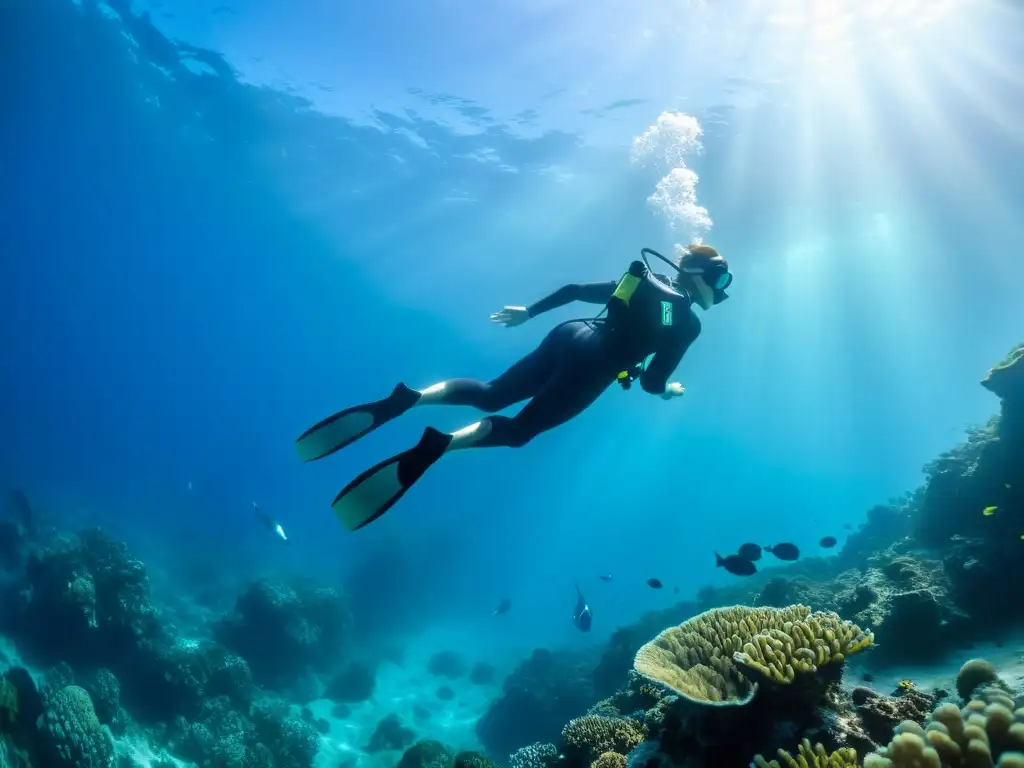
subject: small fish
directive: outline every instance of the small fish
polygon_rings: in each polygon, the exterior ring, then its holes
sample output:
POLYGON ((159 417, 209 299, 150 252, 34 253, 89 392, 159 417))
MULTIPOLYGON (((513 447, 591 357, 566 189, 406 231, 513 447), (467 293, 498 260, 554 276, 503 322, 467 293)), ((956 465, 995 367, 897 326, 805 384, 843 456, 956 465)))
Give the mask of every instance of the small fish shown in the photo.
POLYGON ((262 511, 254 501, 252 504, 254 513, 258 518, 271 532, 285 543, 290 544, 290 540, 281 525, 272 518, 262 511))
POLYGON ((911 690, 915 688, 915 684, 912 680, 908 679, 904 679, 899 681, 898 686, 900 690, 906 691, 911 690))
POLYGON ((655 578, 649 578, 646 583, 652 588, 655 589, 660 589, 663 587, 663 583, 659 579, 655 578))
POLYGON ((866 672, 861 675, 861 679, 865 682, 874 682, 874 676, 870 673, 866 672))
POLYGON ((800 552, 797 546, 791 543, 785 542, 774 546, 764 547, 765 551, 773 554, 778 559, 786 561, 796 561, 800 556, 800 552))
POLYGON ((749 560, 738 555, 733 555, 723 558, 717 553, 715 553, 716 561, 716 567, 723 567, 728 572, 734 575, 741 576, 747 576, 755 574, 757 571, 755 564, 749 560))
POLYGON ((837 545, 837 541, 836 537, 831 536, 826 536, 820 540, 819 545, 824 548, 831 548, 837 545))
POLYGON ((573 616, 573 625, 582 632, 589 632, 592 624, 592 612, 583 595, 578 585, 576 585, 577 601, 573 616))
POLYGON ((991 516, 995 514, 998 510, 998 506, 988 506, 983 509, 982 514, 985 516, 991 516))
POLYGON ((739 549, 737 553, 739 557, 754 562, 760 560, 762 556, 762 548, 758 545, 754 543, 744 543, 739 549))
POLYGON ((193 490, 193 484, 191 480, 188 480, 187 484, 187 488, 188 492, 193 490))
POLYGON ((613 578, 611 574, 604 574, 599 577, 601 581, 608 582, 612 581, 612 577, 613 578))
POLYGON ((503 598, 498 605, 492 612, 492 616, 505 615, 510 609, 511 605, 511 601, 507 598, 503 598))
POLYGON ((679 594, 680 590, 681 589, 677 586, 675 586, 673 590, 674 594, 679 594))
POLYGON ((841 527, 845 530, 850 530, 852 529, 852 525, 850 523, 846 523, 841 527))
POLYGON ((1007 483, 1004 484, 1005 489, 1007 489, 1008 490, 1012 488, 1011 484, 1007 483))

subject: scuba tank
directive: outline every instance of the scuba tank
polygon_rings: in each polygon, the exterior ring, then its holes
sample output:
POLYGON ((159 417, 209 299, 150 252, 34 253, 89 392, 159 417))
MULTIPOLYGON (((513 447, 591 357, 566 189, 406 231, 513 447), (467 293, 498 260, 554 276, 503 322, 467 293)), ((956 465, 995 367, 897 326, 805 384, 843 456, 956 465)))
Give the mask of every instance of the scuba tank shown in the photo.
MULTIPOLYGON (((617 328, 623 328, 629 325, 630 302, 637 289, 646 281, 656 282, 657 291, 679 297, 678 293, 660 282, 652 280, 650 265, 647 259, 648 254, 659 258, 675 270, 677 266, 666 257, 650 248, 641 248, 641 260, 633 261, 621 279, 606 306, 608 327, 613 334, 617 328)), ((641 375, 644 369, 643 364, 638 364, 617 374, 617 381, 623 390, 630 390, 633 381, 641 375)), ((667 325, 672 323, 672 305, 667 301, 662 301, 662 322, 667 325)))

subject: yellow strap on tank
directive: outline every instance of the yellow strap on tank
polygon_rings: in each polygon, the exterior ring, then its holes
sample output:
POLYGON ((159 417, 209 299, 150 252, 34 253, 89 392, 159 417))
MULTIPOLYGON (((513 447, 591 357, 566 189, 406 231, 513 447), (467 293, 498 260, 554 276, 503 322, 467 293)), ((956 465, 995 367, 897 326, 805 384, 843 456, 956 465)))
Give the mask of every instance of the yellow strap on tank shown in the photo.
POLYGON ((643 278, 626 273, 621 279, 612 296, 620 300, 628 306, 630 300, 643 278))

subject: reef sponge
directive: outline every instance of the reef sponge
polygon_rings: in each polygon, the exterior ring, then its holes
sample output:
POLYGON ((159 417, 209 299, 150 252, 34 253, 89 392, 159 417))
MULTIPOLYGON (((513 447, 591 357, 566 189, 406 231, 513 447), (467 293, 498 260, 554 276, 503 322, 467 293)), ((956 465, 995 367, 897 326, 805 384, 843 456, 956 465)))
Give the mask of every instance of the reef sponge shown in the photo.
POLYGON ((830 754, 826 752, 822 745, 818 744, 812 747, 808 739, 802 739, 796 758, 780 748, 778 752, 779 760, 766 761, 762 755, 755 755, 754 762, 756 768, 819 768, 856 768, 858 764, 855 750, 848 748, 842 748, 830 754))
POLYGON ((1014 702, 1004 690, 996 685, 984 685, 975 689, 974 698, 961 710, 951 703, 942 704, 932 713, 924 728, 912 722, 901 723, 894 738, 886 749, 865 756, 864 768, 1008 768, 1024 768, 1024 709, 1014 710, 1014 702))
POLYGON ((627 764, 627 759, 625 756, 615 752, 605 752, 599 756, 597 760, 592 763, 590 768, 626 768, 627 764))
POLYGON ((661 683, 687 699, 700 704, 743 705, 751 700, 757 689, 757 682, 792 683, 798 674, 815 672, 819 666, 843 662, 846 657, 873 645, 872 634, 830 612, 814 612, 802 604, 783 608, 733 606, 709 610, 677 626, 665 630, 639 650, 634 661, 634 669, 647 678, 661 683))
POLYGON ((969 660, 963 664, 956 677, 956 686, 958 694, 964 700, 970 699, 974 691, 984 684, 1000 684, 996 669, 991 663, 983 659, 977 658, 969 660))
POLYGON ((89 694, 82 687, 68 686, 55 693, 48 701, 39 724, 40 733, 47 759, 45 764, 54 768, 107 768, 112 764, 114 753, 113 741, 108 731, 102 727, 96 714, 89 694))
POLYGON ((585 762, 592 762, 605 752, 626 754, 641 743, 645 737, 642 726, 630 719, 609 717, 594 715, 586 715, 570 721, 563 730, 562 741, 566 753, 581 756, 585 762))

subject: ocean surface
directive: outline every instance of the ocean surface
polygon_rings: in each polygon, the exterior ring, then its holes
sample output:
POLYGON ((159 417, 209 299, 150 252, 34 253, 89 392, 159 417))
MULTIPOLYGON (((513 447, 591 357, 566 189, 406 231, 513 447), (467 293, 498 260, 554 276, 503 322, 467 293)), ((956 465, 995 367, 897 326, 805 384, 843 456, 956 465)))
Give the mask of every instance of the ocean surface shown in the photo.
POLYGON ((155 594, 185 603, 203 589, 228 608, 249 579, 274 573, 348 582, 370 637, 397 638, 423 655, 447 648, 506 667, 536 647, 597 648, 617 627, 702 589, 735 581, 714 560, 745 541, 790 541, 817 555, 817 540, 863 522, 869 509, 920 485, 922 466, 997 409, 978 381, 1022 336, 1024 272, 1024 9, 1014 1, 693 0, 353 2, 1 0, 0 28, 0 487, 22 489, 38 511, 70 528, 100 524, 146 562, 155 594), (304 465, 293 444, 306 427, 344 407, 385 397, 399 381, 419 389, 451 377, 492 378, 536 346, 557 322, 601 309, 577 303, 504 329, 488 319, 505 305, 529 305, 567 283, 617 280, 645 246, 667 253, 695 240, 716 246, 735 275, 729 301, 700 314, 704 330, 675 373, 687 393, 673 402, 612 386, 587 412, 518 449, 470 450, 443 458, 385 517, 350 534, 329 508, 336 493, 365 468, 414 444, 427 425, 449 432, 481 418, 469 408, 418 408, 330 458, 304 465), (594 612, 593 631, 583 635, 571 623, 578 583, 594 612), (254 519, 254 501, 288 531, 287 547, 254 519), (505 597, 512 610, 491 616, 505 597))

